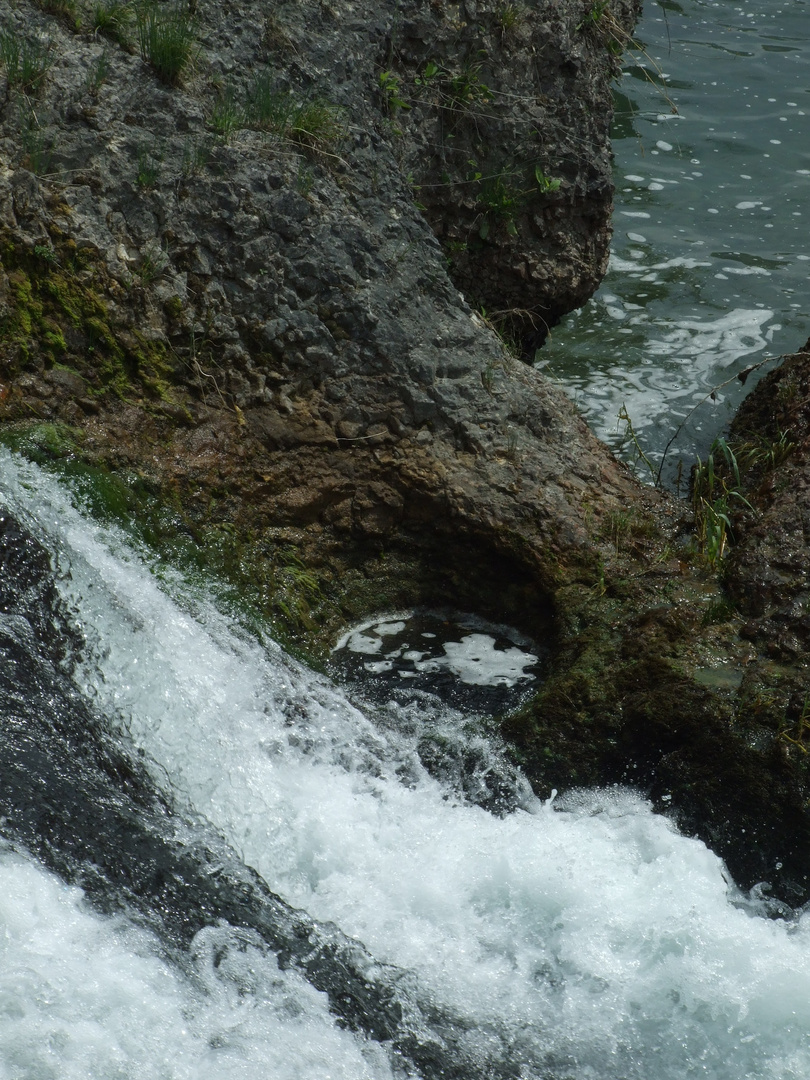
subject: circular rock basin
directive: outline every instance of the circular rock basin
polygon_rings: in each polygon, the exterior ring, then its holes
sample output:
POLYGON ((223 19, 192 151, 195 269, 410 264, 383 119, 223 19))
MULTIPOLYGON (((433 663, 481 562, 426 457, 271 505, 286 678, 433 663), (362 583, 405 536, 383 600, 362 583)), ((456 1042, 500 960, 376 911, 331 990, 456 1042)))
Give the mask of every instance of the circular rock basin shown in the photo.
POLYGON ((445 611, 417 610, 378 616, 348 630, 337 643, 332 653, 330 666, 338 679, 362 686, 364 695, 378 701, 411 699, 421 693, 430 693, 457 709, 479 713, 499 713, 513 708, 539 685, 546 650, 512 628, 490 623, 476 616, 445 611))

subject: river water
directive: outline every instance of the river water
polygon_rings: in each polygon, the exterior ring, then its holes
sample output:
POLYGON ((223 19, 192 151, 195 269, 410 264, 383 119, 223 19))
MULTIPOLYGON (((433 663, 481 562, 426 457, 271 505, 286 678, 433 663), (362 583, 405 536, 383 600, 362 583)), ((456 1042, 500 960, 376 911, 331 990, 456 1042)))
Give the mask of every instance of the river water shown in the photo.
MULTIPOLYGON (((6 599, 0 621, 0 675, 30 646, 32 625, 48 639, 67 611, 71 632, 60 647, 37 651, 36 716, 10 683, 4 711, 19 716, 16 739, 40 731, 23 779, 42 801, 42 823, 59 813, 59 791, 79 791, 100 757, 77 748, 106 740, 146 772, 163 801, 140 800, 158 851, 168 822, 174 836, 217 836, 232 858, 257 870, 281 902, 306 912, 323 931, 369 951, 368 986, 393 985, 405 1010, 403 1050, 340 1025, 315 968, 280 962, 259 934, 212 901, 188 930, 168 910, 187 883, 140 841, 136 861, 165 867, 146 883, 146 903, 92 904, 72 873, 58 877, 32 856, 16 832, 17 820, 41 811, 7 805, 11 772, 0 776, 4 841, 0 849, 0 1073, 3 1080, 232 1080, 237 1077, 309 1080, 444 1076, 467 1080, 679 1080, 690 1075, 727 1080, 805 1080, 810 1073, 810 914, 789 913, 737 892, 720 862, 702 843, 681 835, 632 791, 573 793, 540 804, 471 719, 426 698, 360 708, 337 687, 246 632, 205 594, 131 548, 126 539, 85 519, 53 478, 1 451, 0 502, 51 555, 59 601, 54 613, 23 621, 6 599), (444 741, 475 746, 477 766, 513 788, 512 806, 493 814, 477 803, 462 775, 432 776, 419 757, 420 737, 440 723, 444 741), (438 1029, 439 1049, 455 1070, 414 1066, 410 1045, 424 1045, 438 1029), (82 720, 77 732, 62 719, 63 700, 82 720), (53 727, 68 757, 53 757, 53 727)), ((116 877, 115 852, 102 848, 110 812, 120 814, 127 769, 111 766, 115 795, 90 775, 86 836, 49 831, 61 866, 79 865, 80 881, 116 877)), ((188 884, 189 908, 205 878, 215 895, 221 864, 200 858, 201 872, 188 884)), ((525 673, 510 644, 501 678, 525 673)), ((122 859, 128 858, 129 828, 119 835, 122 859)), ((0 750, 4 763, 14 749, 5 733, 0 750)), ((390 623, 372 629, 383 638, 395 632, 390 623)))
MULTIPOLYGON (((741 4, 728 0, 648 0, 636 36, 643 50, 627 53, 624 73, 617 85, 614 132, 616 200, 610 270, 597 296, 558 327, 540 357, 546 372, 567 388, 598 435, 631 460, 638 455, 620 413, 626 409, 639 443, 657 471, 665 446, 683 424, 668 454, 663 476, 674 487, 681 460, 687 476, 696 454, 703 456, 768 364, 742 385, 734 375, 760 360, 797 350, 810 336, 810 247, 808 240, 810 181, 810 4, 805 0, 762 0, 741 4)), ((641 463, 640 474, 650 480, 650 471, 641 463)))

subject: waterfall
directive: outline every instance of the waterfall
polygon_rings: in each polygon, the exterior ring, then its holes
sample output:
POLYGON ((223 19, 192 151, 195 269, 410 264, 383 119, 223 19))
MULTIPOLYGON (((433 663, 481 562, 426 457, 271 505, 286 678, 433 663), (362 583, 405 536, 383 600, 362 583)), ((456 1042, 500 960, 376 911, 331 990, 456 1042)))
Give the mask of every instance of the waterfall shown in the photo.
POLYGON ((0 457, 0 694, 3 748, 0 757, 0 1077, 277 1078, 509 1077, 542 1080, 674 1080, 697 1074, 726 1080, 807 1077, 810 1065, 810 918, 768 902, 766 889, 742 897, 711 850, 679 832, 632 790, 566 792, 547 805, 536 800, 482 726, 428 698, 360 706, 341 689, 242 627, 205 589, 158 565, 123 536, 82 516, 77 497, 34 466, 2 450, 0 457), (476 746, 478 769, 495 771, 513 795, 495 814, 453 770, 428 770, 418 752, 425 724, 476 746))

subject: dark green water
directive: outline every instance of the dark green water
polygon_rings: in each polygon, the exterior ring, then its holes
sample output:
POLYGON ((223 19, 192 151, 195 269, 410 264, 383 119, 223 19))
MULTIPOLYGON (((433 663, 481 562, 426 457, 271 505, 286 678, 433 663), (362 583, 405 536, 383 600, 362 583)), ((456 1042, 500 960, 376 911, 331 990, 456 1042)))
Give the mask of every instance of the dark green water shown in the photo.
POLYGON ((614 138, 616 193, 611 266, 602 288, 592 300, 558 327, 540 357, 546 373, 565 385, 596 432, 628 459, 636 455, 619 412, 625 407, 643 450, 657 467, 669 439, 684 424, 667 455, 662 478, 674 487, 680 460, 686 476, 697 454, 704 455, 743 397, 772 365, 761 367, 743 386, 734 376, 753 363, 798 349, 810 334, 810 0, 763 0, 741 5, 725 0, 648 0, 635 37, 643 50, 628 51, 622 77, 617 81, 614 138), (688 415, 716 387, 716 395, 688 415))

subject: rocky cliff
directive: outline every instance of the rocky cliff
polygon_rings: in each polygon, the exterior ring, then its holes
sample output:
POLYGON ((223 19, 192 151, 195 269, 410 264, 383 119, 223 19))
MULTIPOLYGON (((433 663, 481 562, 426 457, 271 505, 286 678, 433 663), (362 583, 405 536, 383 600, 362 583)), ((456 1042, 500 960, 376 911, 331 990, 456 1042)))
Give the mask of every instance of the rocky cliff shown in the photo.
MULTIPOLYGON (((533 566, 529 591, 552 588, 560 558, 594 563, 587 539, 593 523, 631 498, 636 486, 586 429, 562 394, 516 359, 491 326, 496 317, 520 349, 531 348, 546 326, 594 291, 606 263, 611 202, 609 159, 610 76, 634 8, 554 2, 529 9, 512 5, 303 5, 151 10, 6 7, 3 36, 43 71, 33 82, 6 57, 0 216, 3 240, 3 417, 60 419, 81 429, 86 453, 135 468, 179 492, 191 516, 248 530, 266 545, 291 547, 308 564, 345 583, 347 569, 366 577, 382 550, 412 551, 429 571, 426 592, 459 564, 448 537, 491 575, 493 597, 527 556, 533 566), (178 35, 188 32, 188 56, 173 74, 160 69, 148 34, 178 35)), ((375 573, 393 602, 398 587, 390 562, 375 573)))

